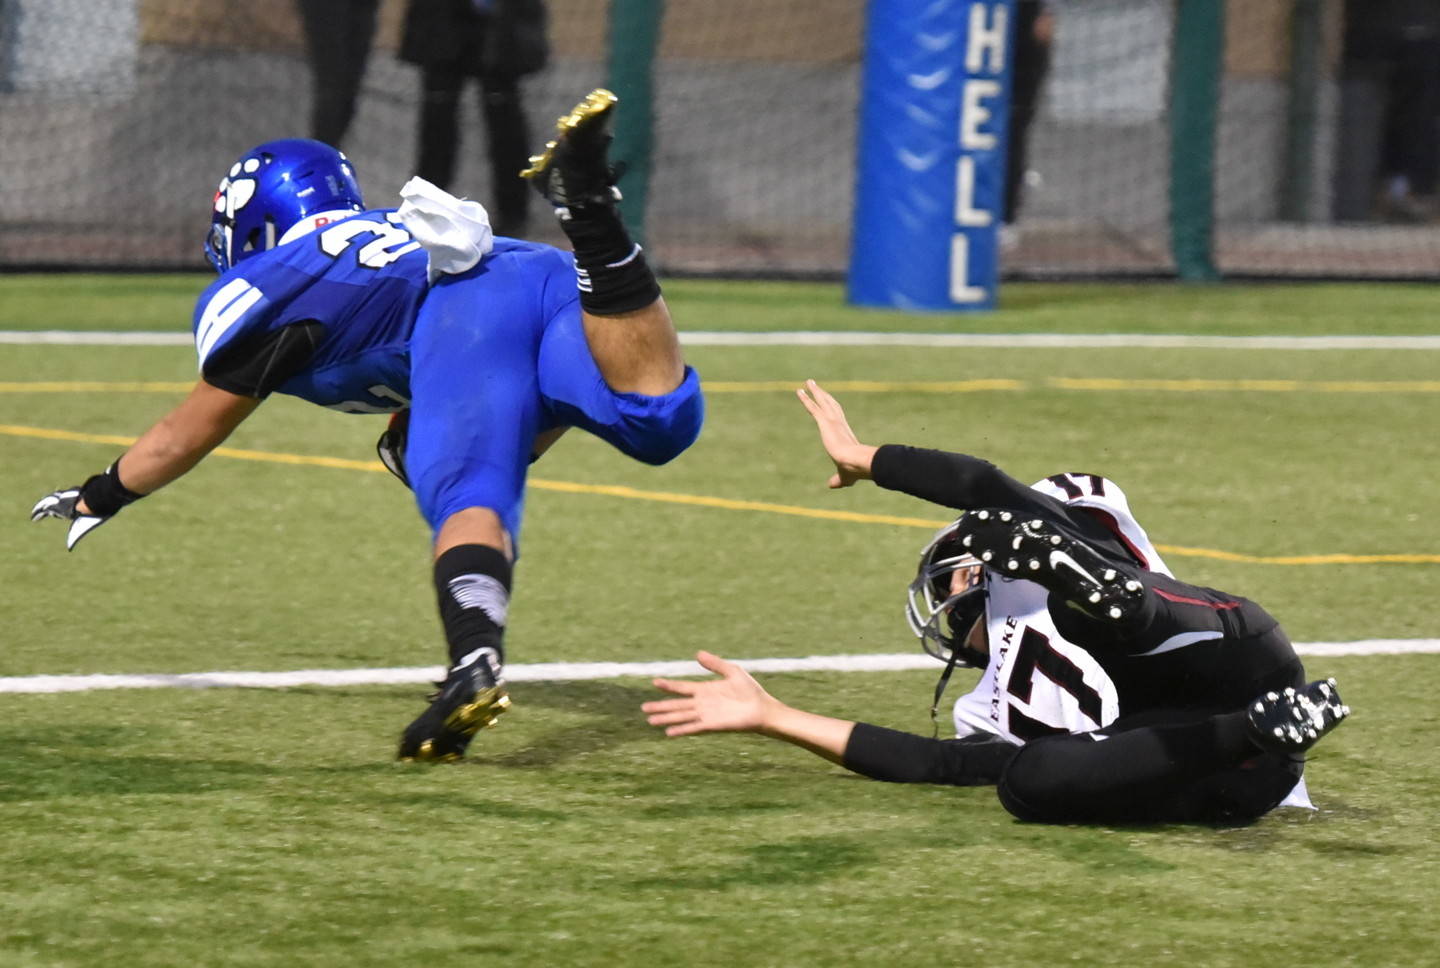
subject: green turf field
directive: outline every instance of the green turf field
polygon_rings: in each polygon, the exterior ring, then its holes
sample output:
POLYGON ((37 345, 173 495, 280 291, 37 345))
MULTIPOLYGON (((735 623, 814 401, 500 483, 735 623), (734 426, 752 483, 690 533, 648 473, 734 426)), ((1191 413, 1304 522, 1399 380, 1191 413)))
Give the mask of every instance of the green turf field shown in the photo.
MULTIPOLYGON (((645 725, 637 706, 654 693, 642 678, 513 684, 514 710, 455 767, 400 766, 390 761, 399 730, 423 707, 422 685, 0 694, 0 966, 197 965, 988 965, 1432 965, 1437 944, 1440 654, 1309 659, 1312 674, 1337 676, 1355 717, 1314 751, 1307 776, 1320 812, 1281 811, 1246 829, 1041 828, 1014 823, 990 791, 892 786, 865 781, 792 748, 736 735, 668 741, 645 725)), ((811 376, 835 388, 861 437, 981 453, 1024 479, 1072 469, 1114 477, 1179 575, 1262 600, 1300 642, 1440 638, 1440 525, 1428 507, 1440 457, 1440 352, 1407 350, 985 349, 694 346, 687 354, 712 388, 702 440, 671 467, 644 468, 575 433, 534 467, 507 646, 511 662, 682 660, 703 647, 733 658, 910 652, 901 601, 920 548, 947 512, 870 486, 827 492, 828 464, 790 387, 811 376)), ((444 659, 428 576, 426 535, 406 492, 372 461, 383 418, 344 416, 276 397, 191 476, 127 511, 67 556, 58 523, 26 521, 37 497, 96 472, 179 399, 195 368, 187 347, 1 345, 0 350, 0 584, 4 605, 0 676, 437 666, 444 659)), ((682 329, 1353 335, 1440 334, 1440 301, 1429 287, 1025 285, 1008 288, 1001 312, 973 319, 846 310, 838 286, 672 282, 666 292, 682 329)), ((203 276, 17 276, 0 279, 0 329, 184 330, 203 276)), ((924 732, 933 674, 807 672, 765 677, 777 695, 819 711, 924 732)))

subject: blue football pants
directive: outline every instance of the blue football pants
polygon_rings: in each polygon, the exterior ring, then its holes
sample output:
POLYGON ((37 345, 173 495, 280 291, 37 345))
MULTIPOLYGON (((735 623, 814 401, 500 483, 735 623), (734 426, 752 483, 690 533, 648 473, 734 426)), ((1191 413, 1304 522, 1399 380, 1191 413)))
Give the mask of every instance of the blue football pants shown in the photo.
POLYGON ((494 510, 518 547, 527 471, 537 433, 563 426, 578 426, 638 460, 657 465, 675 458, 697 438, 705 412, 697 374, 687 366, 681 386, 659 397, 615 392, 607 386, 590 352, 583 328, 571 255, 549 247, 509 244, 471 271, 439 280, 422 305, 411 341, 411 417, 405 461, 420 510, 434 531, 454 513, 475 506, 494 510))

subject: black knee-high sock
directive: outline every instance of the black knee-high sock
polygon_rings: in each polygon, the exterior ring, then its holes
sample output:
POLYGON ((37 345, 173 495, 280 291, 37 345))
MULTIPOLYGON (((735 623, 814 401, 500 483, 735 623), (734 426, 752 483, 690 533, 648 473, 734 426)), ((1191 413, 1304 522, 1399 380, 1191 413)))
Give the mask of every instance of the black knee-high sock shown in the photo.
POLYGON ((639 245, 633 242, 616 208, 612 205, 597 204, 567 209, 568 217, 562 216, 560 223, 574 250, 581 306, 585 311, 595 315, 613 315, 643 309, 661 296, 660 287, 639 245))
POLYGON ((470 544, 457 546, 446 551, 435 561, 434 576, 440 614, 447 640, 451 666, 458 665, 482 656, 493 656, 492 669, 498 679, 504 656, 502 642, 508 609, 512 572, 511 564, 500 550, 486 545, 470 544))

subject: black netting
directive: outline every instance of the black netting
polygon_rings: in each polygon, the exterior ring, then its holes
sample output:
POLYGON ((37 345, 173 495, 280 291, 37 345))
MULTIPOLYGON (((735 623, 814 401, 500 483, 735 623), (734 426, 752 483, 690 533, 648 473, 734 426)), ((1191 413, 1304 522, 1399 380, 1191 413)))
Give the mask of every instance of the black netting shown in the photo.
MULTIPOLYGON (((310 134, 311 77, 295 0, 0 0, 0 265, 202 266, 199 250, 216 181, 238 154, 264 139, 310 134)), ((657 263, 672 271, 841 274, 849 251, 863 6, 850 0, 791 2, 669 0, 655 82, 655 147, 647 236, 657 263)), ((1383 144, 1405 52, 1353 57, 1340 0, 1227 2, 1215 141, 1213 259, 1223 272, 1291 275, 1430 276, 1440 274, 1440 233, 1428 219, 1435 186, 1422 172, 1409 186, 1408 209, 1385 201, 1396 180, 1383 144)), ((1177 0, 1087 0, 1056 4, 1050 66, 1036 100, 1021 207, 1006 240, 1005 270, 1020 273, 1111 274, 1173 272, 1171 91, 1177 0)), ((370 204, 387 204, 416 165, 418 71, 395 56, 404 2, 386 0, 345 149, 355 162, 370 204)), ((551 120, 592 87, 606 82, 609 0, 552 0, 550 66, 522 84, 537 148, 551 120)), ((477 91, 471 85, 462 104, 463 146, 453 192, 491 201, 477 91)), ((532 221, 534 237, 559 241, 537 201, 532 221)))

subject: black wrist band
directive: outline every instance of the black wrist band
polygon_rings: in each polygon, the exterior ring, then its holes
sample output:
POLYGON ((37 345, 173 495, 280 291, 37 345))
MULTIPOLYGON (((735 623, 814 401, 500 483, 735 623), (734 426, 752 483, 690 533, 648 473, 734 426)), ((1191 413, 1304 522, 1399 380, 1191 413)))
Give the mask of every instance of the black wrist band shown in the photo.
POLYGON ((118 473, 118 458, 103 473, 90 477, 81 487, 81 498, 89 509, 90 514, 102 517, 108 517, 117 513, 125 506, 145 496, 127 489, 121 482, 118 473))

